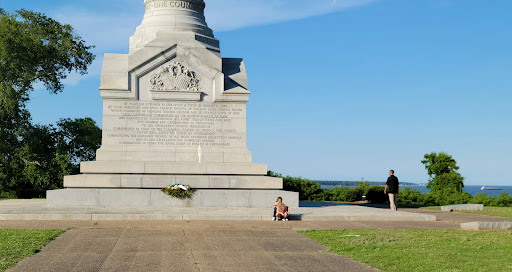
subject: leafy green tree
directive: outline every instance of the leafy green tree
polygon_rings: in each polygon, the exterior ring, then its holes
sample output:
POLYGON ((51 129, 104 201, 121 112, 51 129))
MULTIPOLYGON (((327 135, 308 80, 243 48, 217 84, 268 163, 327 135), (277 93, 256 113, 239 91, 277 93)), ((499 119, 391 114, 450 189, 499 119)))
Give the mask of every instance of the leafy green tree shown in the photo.
POLYGON ((425 168, 431 178, 427 186, 433 193, 442 192, 461 193, 464 186, 464 178, 457 171, 459 168, 456 163, 452 156, 442 152, 438 153, 433 152, 424 156, 424 160, 421 161, 425 166, 425 168))
POLYGON ((101 145, 101 140, 102 132, 93 119, 89 118, 79 118, 74 120, 70 119, 62 119, 57 122, 58 129, 56 133, 57 149, 57 153, 68 157, 73 166, 73 174, 79 174, 79 163, 82 161, 91 161, 95 159, 96 155, 96 151, 101 145))
POLYGON ((3 91, 15 92, 12 98, 26 102, 29 92, 33 90, 34 83, 41 81, 50 92, 57 93, 63 90, 62 80, 66 78, 69 72, 74 71, 84 75, 87 71, 87 67, 91 64, 95 57, 89 50, 94 46, 87 46, 81 38, 75 34, 73 28, 69 25, 60 23, 40 13, 29 11, 23 9, 10 14, 0 9, 0 81, 3 91))
POLYGON ((94 47, 86 45, 84 41, 74 33, 73 28, 69 25, 62 24, 40 13, 24 10, 8 13, 0 8, 0 105, 1 109, 0 114, 0 192, 20 192, 42 190, 59 187, 62 183, 62 176, 71 172, 69 154, 59 154, 55 145, 56 137, 56 130, 50 126, 32 125, 30 115, 25 107, 30 98, 30 94, 34 89, 34 84, 41 83, 52 93, 60 93, 63 89, 62 81, 70 72, 85 73, 95 57, 90 51, 94 47))

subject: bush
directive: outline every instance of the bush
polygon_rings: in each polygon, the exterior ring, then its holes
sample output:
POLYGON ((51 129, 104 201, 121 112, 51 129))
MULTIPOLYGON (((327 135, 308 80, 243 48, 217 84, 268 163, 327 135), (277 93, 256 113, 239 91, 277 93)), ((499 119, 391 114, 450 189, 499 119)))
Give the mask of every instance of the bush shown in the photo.
POLYGON ((414 190, 410 187, 406 187, 405 189, 399 191, 398 198, 398 202, 401 204, 412 205, 416 205, 427 206, 434 205, 436 204, 434 199, 428 194, 426 194, 418 190, 414 190))
POLYGON ((16 192, 10 191, 6 191, 8 192, 0 192, 0 199, 16 199, 17 197, 16 192))
POLYGON ((372 203, 386 203, 389 199, 387 194, 384 194, 384 191, 385 187, 381 186, 377 186, 373 185, 375 186, 368 186, 365 188, 364 195, 366 196, 366 200, 372 203))
POLYGON ((321 200, 326 201, 349 202, 353 202, 358 201, 362 199, 363 192, 364 191, 359 188, 352 188, 344 186, 340 187, 335 187, 327 189, 323 189, 323 196, 321 200))
POLYGON ((293 191, 299 193, 299 199, 302 200, 315 201, 322 200, 323 193, 320 184, 307 179, 304 179, 300 177, 294 177, 288 176, 284 177, 280 174, 269 171, 268 176, 283 178, 283 189, 287 191, 293 191))
POLYGON ((499 196, 496 201, 496 206, 503 207, 511 207, 512 205, 512 196, 506 192, 504 190, 499 196))
POLYGON ((488 194, 484 193, 477 193, 475 197, 470 201, 473 203, 478 204, 482 204, 485 206, 496 206, 496 197, 490 197, 488 194))

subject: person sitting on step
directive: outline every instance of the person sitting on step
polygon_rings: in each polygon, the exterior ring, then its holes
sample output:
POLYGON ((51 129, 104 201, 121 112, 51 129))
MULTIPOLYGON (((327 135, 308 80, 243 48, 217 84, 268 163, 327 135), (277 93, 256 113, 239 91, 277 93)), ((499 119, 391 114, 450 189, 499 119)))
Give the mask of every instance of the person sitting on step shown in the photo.
POLYGON ((283 203, 282 202, 282 198, 280 197, 278 197, 273 207, 273 216, 272 221, 276 221, 280 219, 281 219, 284 221, 288 221, 289 212, 288 210, 288 206, 287 206, 283 203))

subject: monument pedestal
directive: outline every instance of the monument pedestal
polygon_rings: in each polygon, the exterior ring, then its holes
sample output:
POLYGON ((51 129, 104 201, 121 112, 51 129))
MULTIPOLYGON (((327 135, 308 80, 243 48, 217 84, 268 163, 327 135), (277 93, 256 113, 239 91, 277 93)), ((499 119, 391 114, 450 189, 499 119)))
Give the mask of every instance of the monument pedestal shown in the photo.
POLYGON ((146 13, 143 21, 130 40, 129 54, 105 54, 102 70, 100 91, 103 102, 103 115, 102 146, 97 152, 97 161, 80 163, 81 175, 64 177, 64 190, 47 191, 47 206, 132 206, 143 207, 158 206, 181 207, 270 207, 280 195, 291 208, 298 206, 298 193, 282 191, 282 179, 267 177, 267 165, 252 163, 252 154, 247 148, 246 121, 246 106, 250 95, 244 61, 238 58, 221 58, 219 43, 204 20, 204 0, 183 0, 175 1, 145 0, 146 13), (174 184, 188 185, 199 190, 191 199, 181 200, 174 199, 159 190, 174 184))
POLYGON ((170 197, 157 189, 84 189, 74 188, 72 189, 67 189, 48 191, 47 196, 47 206, 95 206, 118 207, 231 207, 235 208, 248 207, 271 207, 278 197, 283 197, 289 207, 299 207, 298 193, 278 190, 242 190, 232 189, 228 190, 218 189, 203 189, 197 190, 191 198, 182 200, 170 197))

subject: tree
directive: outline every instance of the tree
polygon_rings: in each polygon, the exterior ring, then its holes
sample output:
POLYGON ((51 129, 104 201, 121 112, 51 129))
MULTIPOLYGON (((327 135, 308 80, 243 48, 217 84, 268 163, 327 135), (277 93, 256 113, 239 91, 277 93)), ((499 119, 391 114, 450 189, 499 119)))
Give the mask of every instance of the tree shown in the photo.
POLYGON ((457 171, 459 168, 456 163, 452 156, 442 152, 438 153, 433 152, 424 156, 424 160, 420 161, 425 165, 425 168, 431 178, 427 186, 427 188, 436 193, 442 192, 443 193, 461 193, 464 186, 463 182, 464 178, 457 171))
POLYGON ((79 174, 79 163, 82 161, 91 161, 95 159, 96 155, 96 151, 101 145, 101 140, 102 132, 93 119, 89 118, 79 118, 74 120, 70 119, 62 119, 57 123, 58 129, 56 133, 57 147, 57 153, 59 154, 68 156, 73 166, 73 174, 79 174))
POLYGON ((70 160, 69 154, 59 154, 55 145, 56 137, 56 130, 51 126, 32 125, 29 111, 25 107, 36 82, 42 83, 51 93, 60 93, 63 89, 62 81, 70 72, 85 73, 95 57, 90 51, 94 47, 86 45, 84 41, 74 33, 73 28, 69 25, 62 24, 40 13, 28 11, 22 9, 11 14, 0 8, 0 105, 1 109, 0 114, 0 191, 16 191, 19 197, 21 191, 42 190, 60 187, 62 183, 62 176, 71 173, 70 160))
MULTIPOLYGON (((2 84, 2 92, 9 92, 11 98, 26 103, 30 91, 33 90, 33 84, 41 81, 49 91, 55 93, 61 92, 63 88, 62 79, 66 78, 69 72, 75 71, 81 74, 87 73, 87 67, 91 64, 95 57, 90 51, 94 46, 87 46, 83 40, 75 34, 73 28, 69 25, 64 25, 38 12, 27 11, 23 9, 10 14, 0 9, 0 84, 2 84)), ((10 108, 16 107, 14 103, 10 108)))

